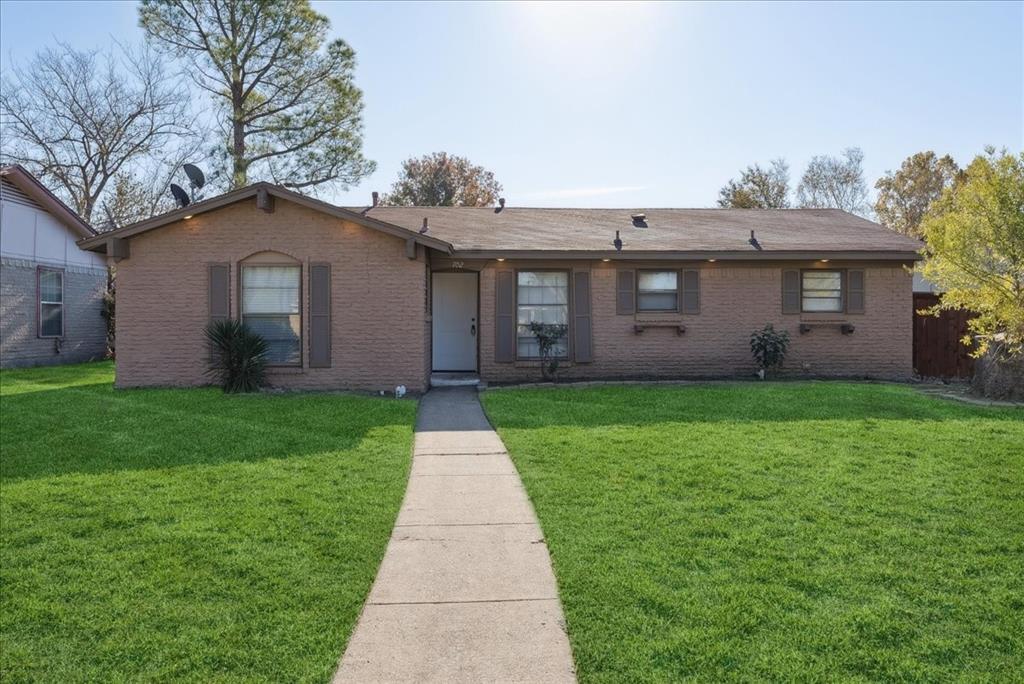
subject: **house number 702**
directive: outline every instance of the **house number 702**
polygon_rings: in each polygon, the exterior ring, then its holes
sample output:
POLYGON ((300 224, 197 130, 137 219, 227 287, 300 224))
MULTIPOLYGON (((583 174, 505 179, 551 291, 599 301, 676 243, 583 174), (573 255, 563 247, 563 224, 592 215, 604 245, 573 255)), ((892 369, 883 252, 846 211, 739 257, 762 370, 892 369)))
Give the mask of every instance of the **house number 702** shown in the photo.
POLYGON ((460 261, 453 261, 451 265, 453 269, 459 270, 463 268, 464 266, 464 262, 460 261))

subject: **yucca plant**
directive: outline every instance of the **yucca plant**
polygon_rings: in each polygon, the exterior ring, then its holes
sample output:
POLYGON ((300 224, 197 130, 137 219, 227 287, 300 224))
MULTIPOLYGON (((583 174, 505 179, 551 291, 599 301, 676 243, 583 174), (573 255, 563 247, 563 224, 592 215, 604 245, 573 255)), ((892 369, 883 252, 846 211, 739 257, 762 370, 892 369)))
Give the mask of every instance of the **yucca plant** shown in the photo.
POLYGON ((205 336, 211 345, 213 354, 213 364, 208 372, 227 393, 252 392, 258 390, 264 383, 268 345, 264 339, 239 320, 228 319, 209 323, 205 329, 205 336))

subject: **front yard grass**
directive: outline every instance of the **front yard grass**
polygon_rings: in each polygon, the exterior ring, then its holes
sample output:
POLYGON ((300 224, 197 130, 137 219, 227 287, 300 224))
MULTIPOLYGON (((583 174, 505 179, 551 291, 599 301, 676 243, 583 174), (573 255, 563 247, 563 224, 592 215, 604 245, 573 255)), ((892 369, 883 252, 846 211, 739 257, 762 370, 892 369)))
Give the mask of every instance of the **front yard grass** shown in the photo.
POLYGON ((654 681, 1015 680, 1024 672, 1024 410, 973 407, 926 397, 904 386, 841 383, 768 383, 657 387, 620 387, 504 390, 484 393, 484 405, 509 449, 535 505, 552 554, 580 679, 585 682, 654 681))
POLYGON ((227 396, 215 389, 113 391, 110 363, 0 372, 0 641, 1 681, 326 681, 337 663, 378 567, 404 491, 410 459, 415 403, 356 396, 311 394, 227 396))

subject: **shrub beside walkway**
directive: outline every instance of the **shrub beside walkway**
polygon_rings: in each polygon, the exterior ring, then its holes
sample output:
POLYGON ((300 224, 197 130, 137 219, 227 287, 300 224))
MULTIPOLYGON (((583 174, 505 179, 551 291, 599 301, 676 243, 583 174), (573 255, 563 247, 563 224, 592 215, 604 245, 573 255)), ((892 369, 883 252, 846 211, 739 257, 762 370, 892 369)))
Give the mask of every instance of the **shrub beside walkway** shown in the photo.
POLYGON ((467 387, 433 390, 422 399, 417 422, 412 470, 406 495, 375 583, 333 681, 338 682, 400 681, 574 681, 573 664, 549 554, 533 509, 504 446, 485 418, 474 390, 467 387))

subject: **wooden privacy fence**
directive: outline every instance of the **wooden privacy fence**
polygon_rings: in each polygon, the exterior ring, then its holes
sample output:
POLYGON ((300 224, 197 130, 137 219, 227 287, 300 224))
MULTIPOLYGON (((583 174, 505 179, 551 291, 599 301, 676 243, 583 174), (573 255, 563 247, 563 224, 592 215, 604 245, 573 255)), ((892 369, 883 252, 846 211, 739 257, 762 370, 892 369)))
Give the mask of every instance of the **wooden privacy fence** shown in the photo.
POLYGON ((941 312, 939 316, 925 316, 918 313, 920 310, 930 308, 939 302, 939 295, 931 293, 913 293, 913 365, 917 374, 923 377, 956 378, 968 378, 973 375, 974 359, 969 356, 970 349, 961 343, 961 339, 968 334, 967 322, 971 317, 971 313, 963 310, 946 310, 941 312))

